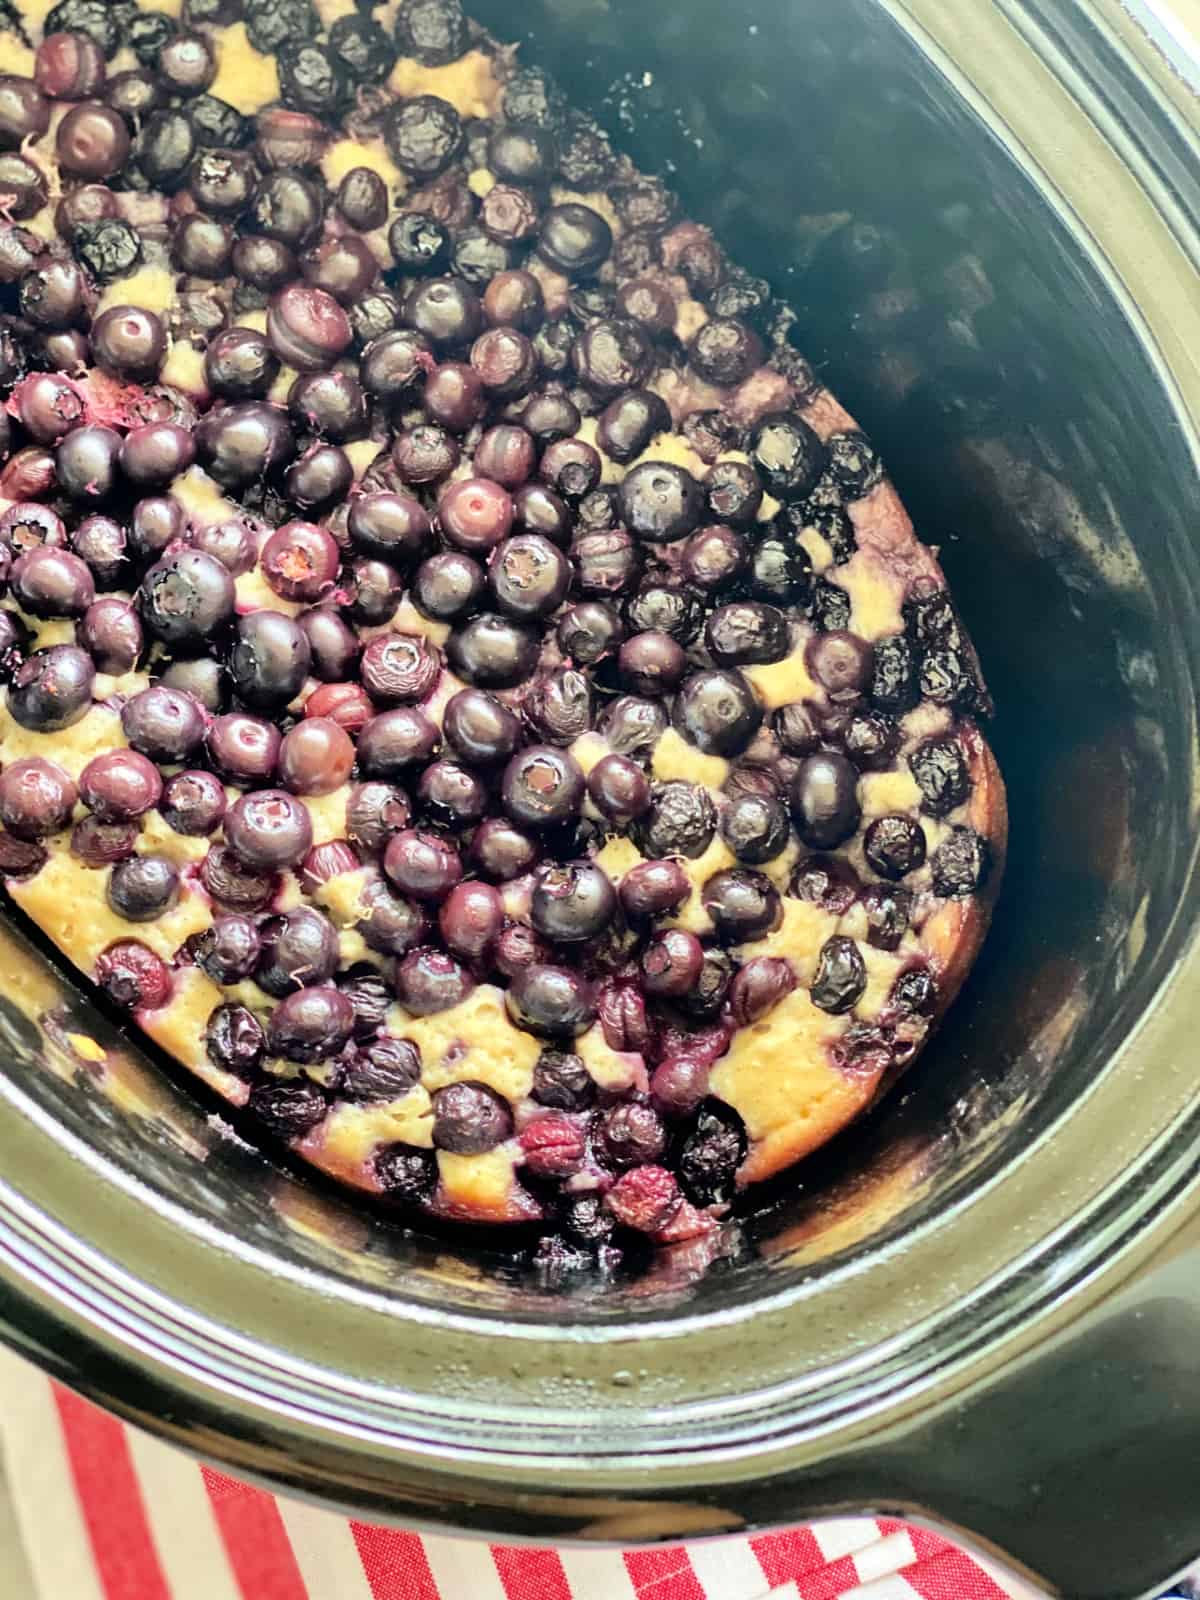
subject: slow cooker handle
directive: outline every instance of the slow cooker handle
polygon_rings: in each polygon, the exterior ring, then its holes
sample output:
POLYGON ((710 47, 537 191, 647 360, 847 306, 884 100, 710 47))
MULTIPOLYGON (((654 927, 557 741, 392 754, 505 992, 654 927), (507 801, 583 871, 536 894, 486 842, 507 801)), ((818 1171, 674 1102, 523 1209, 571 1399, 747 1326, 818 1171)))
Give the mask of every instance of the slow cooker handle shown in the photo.
POLYGON ((955 1530, 1069 1600, 1130 1600, 1159 1594, 1200 1552, 1200 1228, 1194 1223, 1169 1251, 1092 1308, 1081 1321, 946 1407, 931 1412, 872 1456, 895 1486, 909 1487, 908 1513, 955 1530))

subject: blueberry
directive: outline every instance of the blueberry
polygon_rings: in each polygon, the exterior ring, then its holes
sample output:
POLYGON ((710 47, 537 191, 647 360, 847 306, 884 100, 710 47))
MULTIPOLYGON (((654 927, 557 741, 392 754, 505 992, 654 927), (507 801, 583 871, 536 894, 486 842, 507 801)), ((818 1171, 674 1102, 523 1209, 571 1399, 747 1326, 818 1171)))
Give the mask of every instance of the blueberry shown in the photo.
POLYGON ((848 718, 841 735, 842 747, 853 762, 862 770, 881 770, 891 765, 900 744, 900 730, 892 719, 878 713, 860 713, 848 718))
POLYGON ((707 670, 695 674, 685 681, 675 702, 674 715, 675 724, 686 739, 708 754, 734 756, 746 749, 761 726, 762 712, 760 704, 749 681, 738 671, 707 670))
POLYGON ((551 206, 543 215, 539 239, 539 251, 555 270, 570 277, 589 276, 599 268, 610 254, 613 242, 612 230, 602 216, 590 207, 574 202, 551 206))
POLYGON ((596 1085, 580 1057, 572 1053, 548 1048, 542 1051, 534 1068, 532 1098, 540 1105, 569 1112, 578 1112, 588 1109, 594 1102, 596 1095, 596 1085))
POLYGON ((457 1154, 480 1154, 492 1149, 511 1136, 513 1129, 512 1113, 506 1101, 487 1085, 460 1081, 438 1090, 433 1097, 433 1140, 435 1147, 457 1154))
POLYGON ((745 1157, 747 1146, 745 1129, 736 1111, 720 1102, 711 1100, 704 1102, 679 1152, 678 1163, 680 1179, 684 1192, 693 1203, 702 1206, 727 1203, 735 1193, 737 1171, 745 1157))
POLYGON ((379 1149, 374 1158, 373 1166, 383 1194, 389 1200, 411 1205, 419 1204, 429 1199, 436 1189, 438 1170, 433 1151, 394 1142, 379 1149))
POLYGON ((157 769, 146 757, 126 748, 102 753, 92 758, 83 769, 79 781, 80 799, 98 819, 105 822, 127 822, 141 816, 159 803, 163 785, 157 769))
POLYGON ((556 129, 566 111, 566 102, 561 90, 545 72, 535 67, 523 67, 514 72, 506 83, 502 100, 504 116, 508 122, 516 124, 529 124, 546 129, 556 129))
POLYGON ((646 775, 634 761, 614 753, 603 757, 588 774, 587 787, 592 801, 610 822, 621 828, 645 812, 650 805, 651 789, 646 775))
POLYGON ((874 947, 889 951, 898 950, 911 922, 911 900, 907 892, 889 885, 871 885, 862 892, 861 901, 868 923, 868 943, 874 947))
POLYGON ((756 957, 737 970, 730 987, 730 1011, 739 1027, 746 1027, 761 1019, 795 989, 797 980, 790 962, 784 959, 769 957, 756 957))
POLYGON ((556 609, 562 602, 570 580, 571 568, 565 556, 547 539, 537 533, 522 533, 503 540, 497 547, 488 568, 488 582, 494 601, 501 612, 521 620, 541 617, 556 609))
POLYGON ((363 651, 359 670, 363 685, 373 702, 383 707, 419 702, 428 695, 441 675, 442 665, 439 652, 422 637, 403 633, 384 633, 370 640, 363 651))
POLYGON ((622 391, 643 385, 651 375, 654 365, 654 348, 642 325, 629 317, 611 316, 589 321, 571 346, 571 361, 581 384, 599 396, 614 396, 622 391))
POLYGON ((870 442, 860 431, 847 431, 833 434, 825 443, 829 453, 828 470, 841 492, 852 500, 861 498, 870 492, 883 478, 883 468, 878 456, 870 442))
POLYGON ((235 597, 233 579, 222 563, 198 550, 181 550, 168 555, 147 572, 138 591, 139 609, 148 632, 169 647, 188 651, 207 650, 234 613, 235 597))
POLYGON ((619 616, 609 603, 599 600, 591 600, 575 604, 562 614, 557 624, 557 637, 560 648, 567 657, 581 666, 594 665, 620 641, 623 631, 619 616))
POLYGON ((505 617, 485 613, 471 619, 452 633, 446 645, 447 659, 453 671, 470 683, 483 687, 511 687, 529 677, 537 659, 538 639, 531 631, 505 617))
POLYGON ((230 673, 237 693, 246 705, 255 710, 276 711, 286 706, 300 692, 311 663, 311 649, 304 631, 294 619, 279 612, 257 610, 238 619, 236 640, 229 658, 230 673))
POLYGON ((214 982, 221 985, 233 985, 253 975, 259 958, 261 947, 257 926, 249 916, 232 913, 215 917, 213 925, 188 941, 188 950, 196 965, 214 982))
POLYGON ((405 955, 396 969, 395 982, 397 995, 402 1006, 416 1016, 430 1015, 455 1007, 468 997, 475 982, 466 967, 451 955, 433 948, 417 948, 405 955))
POLYGON ((704 953, 698 937, 681 929, 667 929, 653 937, 642 954, 641 963, 644 988, 647 994, 664 998, 678 998, 692 992, 703 967, 704 953))
POLYGON ((468 26, 458 0, 404 0, 398 9, 395 25, 396 46, 401 55, 412 57, 424 67, 437 67, 447 65, 461 57, 467 48, 469 40, 468 26))
POLYGON ((534 928, 553 944, 569 944, 593 940, 605 931, 612 922, 617 910, 617 896, 612 884, 602 869, 587 860, 561 864, 549 864, 539 869, 535 876, 531 902, 530 915, 534 928))
POLYGON ((686 874, 679 863, 669 860, 639 862, 622 876, 619 888, 620 901, 627 916, 636 919, 647 919, 675 911, 690 896, 691 888, 686 874))
POLYGON ((970 827, 956 826, 936 850, 930 863, 935 892, 947 898, 965 898, 976 892, 985 882, 990 868, 990 851, 987 841, 970 827))
POLYGON ((754 545, 751 550, 745 582, 746 589, 753 597, 780 605, 803 602, 807 598, 812 585, 811 561, 806 551, 792 536, 771 534, 754 545))
POLYGON ((88 610, 95 598, 94 580, 86 563, 71 551, 53 546, 42 546, 19 557, 12 566, 11 583, 13 596, 28 615, 44 618, 79 617, 88 610))
POLYGON ((896 881, 923 865, 926 857, 925 835, 919 824, 904 815, 889 815, 878 818, 869 826, 864 837, 864 854, 869 865, 881 878, 896 881))
POLYGON ((738 944, 765 936, 778 924, 780 913, 779 895, 764 874, 738 869, 729 869, 717 873, 708 879, 702 891, 703 904, 717 931, 719 937, 732 944, 738 944))
POLYGON ((620 492, 621 510, 627 526, 637 536, 652 542, 674 542, 690 534, 700 522, 704 507, 703 494, 699 484, 685 469, 671 463, 650 461, 633 468, 622 481, 620 492))
POLYGON ((264 909, 278 891, 279 881, 274 873, 254 868, 239 860, 233 851, 224 846, 214 845, 209 850, 201 866, 201 883, 212 899, 220 905, 234 911, 255 912, 264 909))
POLYGON ((358 744, 359 769, 368 777, 392 780, 407 772, 413 766, 423 764, 435 755, 439 743, 438 728, 421 712, 412 707, 403 706, 378 714, 362 729, 358 744))
POLYGON ((9 685, 7 703, 11 717, 24 728, 40 733, 56 732, 71 726, 85 716, 91 705, 95 669, 91 658, 84 650, 72 645, 57 645, 35 651, 16 670, 9 685))
POLYGON ((502 896, 493 886, 475 881, 458 884, 446 898, 439 911, 438 922, 443 941, 452 952, 463 960, 476 964, 488 962, 504 923, 504 910, 502 896))
POLYGON ((714 659, 722 666, 778 662, 789 653, 790 633, 787 617, 775 607, 764 603, 746 601, 719 606, 709 618, 705 633, 706 641, 714 659))
POLYGON ((650 809, 638 826, 639 843, 643 853, 657 859, 672 855, 681 855, 693 859, 703 855, 716 832, 717 818, 711 797, 702 786, 679 780, 658 785, 653 791, 650 809))
POLYGON ((538 740, 567 747, 592 727, 592 708, 591 680, 583 673, 571 666, 537 674, 531 682, 522 704, 523 715, 538 740))
POLYGON ((338 985, 351 1001, 355 1011, 354 1038, 361 1043, 366 1042, 377 1036, 383 1028, 393 998, 391 988, 383 975, 371 967, 361 965, 351 969, 350 975, 338 979, 338 985))
POLYGON ((336 973, 339 955, 337 933, 329 919, 312 907, 299 907, 267 921, 261 928, 261 953, 255 974, 257 983, 270 995, 281 997, 309 985, 327 983, 336 973))
POLYGON ((251 1092, 247 1105, 250 1113, 270 1134, 285 1141, 301 1139, 315 1128, 324 1118, 328 1109, 324 1094, 319 1085, 306 1078, 257 1084, 251 1092))
POLYGON ((241 1078, 250 1078, 259 1066, 265 1053, 266 1043, 262 1026, 251 1011, 242 1005, 226 1004, 216 1008, 209 1017, 205 1033, 206 1052, 210 1061, 221 1070, 241 1078))
POLYGON ((375 1038, 358 1049, 339 1076, 337 1085, 339 1094, 354 1102, 382 1102, 400 1099, 419 1081, 421 1066, 420 1052, 412 1042, 406 1039, 384 1036, 375 1038))
POLYGON ((811 988, 811 1000, 819 1008, 834 1015, 851 1011, 861 998, 867 986, 867 971, 861 954, 854 940, 841 935, 829 938, 822 947, 811 988))
POLYGON ((503 882, 524 876, 533 869, 540 857, 540 847, 532 836, 503 817, 489 817, 474 831, 469 848, 469 856, 472 866, 486 878, 503 882))
POLYGON ((303 803, 284 790, 265 789, 242 796, 230 806, 224 820, 225 840, 241 861, 252 868, 270 871, 297 864, 313 845, 312 818, 303 803))
POLYGON ((811 607, 814 622, 821 631, 845 631, 849 629, 852 609, 850 597, 844 588, 823 577, 818 577, 812 582, 811 607))
POLYGON ((166 780, 159 808, 163 818, 176 833, 192 836, 205 836, 214 832, 223 819, 228 804, 224 787, 214 774, 203 771, 183 771, 166 780))
POLYGON ((829 850, 842 843, 856 831, 861 817, 861 809, 858 797, 858 772, 844 756, 831 753, 810 755, 802 761, 792 782, 791 805, 801 839, 810 849, 829 850))
POLYGON ((397 103, 386 115, 383 131, 389 152, 400 168, 411 178, 425 182, 439 175, 457 158, 463 143, 463 128, 458 112, 449 102, 432 95, 421 95, 397 103))
POLYGON ((642 565, 642 554, 632 536, 622 527, 579 534, 569 548, 575 575, 575 588, 582 594, 592 596, 617 596, 629 590, 639 577, 642 565))
POLYGON ((402 894, 420 901, 441 901, 462 878, 463 869, 460 855, 451 843, 437 834, 405 828, 393 835, 387 845, 384 858, 384 869, 389 879, 402 894))
POLYGON ((277 57, 281 99, 284 105, 297 110, 336 116, 347 96, 349 86, 348 77, 338 57, 328 48, 311 41, 289 39, 278 48, 277 57))
POLYGON ((504 771, 501 792, 504 809, 517 823, 527 827, 540 828, 571 820, 578 814, 584 795, 584 776, 578 765, 570 755, 549 745, 530 745, 510 760, 504 771))
POLYGON ((353 1035, 354 1009, 349 999, 333 986, 321 985, 301 989, 283 999, 270 1016, 267 1027, 268 1041, 272 1053, 298 1063, 308 1064, 329 1059, 339 1054, 353 1035))
POLYGON ((9 833, 22 840, 33 841, 58 833, 69 823, 78 795, 76 784, 66 772, 54 763, 38 757, 18 759, 6 766, 0 776, 0 820, 9 833))
POLYGON ((277 728, 267 720, 240 712, 233 712, 215 718, 207 731, 207 745, 210 761, 220 775, 245 788, 268 782, 276 772, 281 741, 277 728))
POLYGON ((813 488, 825 467, 828 452, 812 428, 797 414, 786 412, 773 412, 762 418, 755 429, 750 450, 752 462, 772 495, 785 500, 801 498, 813 488))
POLYGON ((389 232, 389 246, 399 269, 410 274, 431 274, 443 271, 450 257, 450 237, 447 229, 431 215, 418 211, 401 213, 391 225, 389 232))
POLYGON ((521 971, 513 978, 506 993, 506 1002, 510 1017, 518 1026, 543 1037, 575 1037, 585 1032, 595 1019, 596 1011, 588 986, 578 974, 564 967, 535 963, 521 971))
POLYGON ((682 646, 668 634, 654 629, 633 635, 621 645, 618 655, 618 668, 622 686, 631 691, 645 696, 656 697, 670 693, 677 687, 687 666, 687 659, 682 646))
POLYGON ((250 43, 260 54, 271 55, 288 40, 313 38, 319 33, 321 25, 319 14, 310 0, 250 0, 246 7, 246 22, 250 43))
POLYGON ((604 1156, 609 1164, 619 1170, 656 1162, 666 1148, 666 1132, 661 1119, 652 1106, 632 1101, 609 1108, 600 1121, 599 1140, 604 1156))
POLYGON ((384 30, 366 14, 340 16, 329 29, 329 50, 342 72, 355 82, 376 87, 387 79, 395 64, 395 52, 384 30))
POLYGON ((908 638, 903 634, 884 636, 875 642, 872 679, 869 692, 872 702, 884 711, 901 712, 908 709, 915 701, 913 652, 908 638))
POLYGON ((699 632, 703 618, 703 609, 697 596, 686 588, 661 582, 645 583, 626 603, 625 616, 630 630, 636 632, 655 630, 667 633, 684 645, 689 644, 699 632))
POLYGON ((148 854, 129 858, 116 864, 110 876, 107 891, 108 904, 117 915, 128 921, 145 922, 157 919, 173 906, 179 895, 179 874, 175 866, 163 856, 148 854))
POLYGON ((938 993, 936 979, 926 966, 913 966, 900 974, 894 983, 891 994, 892 1004, 903 1013, 918 1015, 930 1015, 937 1009, 938 993))
POLYGON ((758 865, 770 861, 780 854, 787 844, 790 832, 787 810, 778 799, 751 795, 746 795, 730 802, 721 813, 720 826, 722 837, 740 862, 750 865, 758 865))
POLYGON ((922 793, 922 809, 932 816, 943 817, 965 802, 971 791, 970 775, 962 746, 954 738, 935 738, 924 741, 908 757, 909 767, 922 793))

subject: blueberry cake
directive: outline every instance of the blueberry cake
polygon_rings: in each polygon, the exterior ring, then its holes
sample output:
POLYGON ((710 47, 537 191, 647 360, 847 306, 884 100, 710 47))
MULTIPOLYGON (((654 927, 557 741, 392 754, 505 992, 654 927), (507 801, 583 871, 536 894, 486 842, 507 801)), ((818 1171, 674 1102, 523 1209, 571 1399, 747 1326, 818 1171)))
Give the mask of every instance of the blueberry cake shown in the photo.
POLYGON ((0 587, 0 869, 9 898, 140 1028, 273 1140, 402 1216, 538 1225, 581 1250, 632 1230, 664 1245, 713 1231, 740 1191, 788 1168, 862 1114, 912 1061, 962 983, 983 938, 1006 847, 1004 786, 978 724, 988 693, 934 553, 919 542, 874 449, 791 344, 795 317, 537 71, 491 39, 450 0, 61 0, 0 3, 0 587))

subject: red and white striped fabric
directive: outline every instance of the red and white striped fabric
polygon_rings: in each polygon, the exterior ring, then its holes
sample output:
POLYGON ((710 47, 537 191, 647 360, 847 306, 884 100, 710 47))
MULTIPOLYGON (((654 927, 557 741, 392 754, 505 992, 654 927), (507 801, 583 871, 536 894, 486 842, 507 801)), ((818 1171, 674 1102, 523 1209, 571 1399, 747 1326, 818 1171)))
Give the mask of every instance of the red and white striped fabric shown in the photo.
MULTIPOLYGON (((520 1548, 402 1532, 353 1521, 244 1485, 129 1428, 9 1356, 0 1354, 0 1414, 5 1472, 37 1600, 768 1600, 1035 1600, 1035 1593, 958 1550, 936 1535, 889 1520, 840 1519, 781 1534, 638 1551, 520 1548)), ((4 1600, 14 1593, 3 1553, 4 1600)))

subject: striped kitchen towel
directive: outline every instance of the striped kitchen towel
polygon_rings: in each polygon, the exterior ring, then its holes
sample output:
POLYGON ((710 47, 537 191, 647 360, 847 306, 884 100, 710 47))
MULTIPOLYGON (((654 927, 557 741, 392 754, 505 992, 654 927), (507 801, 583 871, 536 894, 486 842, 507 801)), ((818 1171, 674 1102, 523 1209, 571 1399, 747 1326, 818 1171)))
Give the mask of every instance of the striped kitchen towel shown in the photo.
POLYGON ((1036 1600, 1035 1592, 958 1550, 941 1537, 892 1520, 850 1519, 824 1522, 785 1533, 634 1551, 519 1547, 411 1533, 362 1523, 242 1484, 120 1423, 7 1353, 0 1353, 0 1413, 5 1473, 28 1574, 18 1587, 19 1558, 0 1547, 3 1600, 176 1600, 768 1600, 1036 1600))

